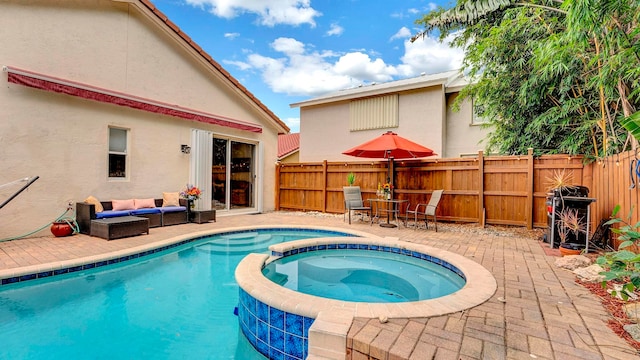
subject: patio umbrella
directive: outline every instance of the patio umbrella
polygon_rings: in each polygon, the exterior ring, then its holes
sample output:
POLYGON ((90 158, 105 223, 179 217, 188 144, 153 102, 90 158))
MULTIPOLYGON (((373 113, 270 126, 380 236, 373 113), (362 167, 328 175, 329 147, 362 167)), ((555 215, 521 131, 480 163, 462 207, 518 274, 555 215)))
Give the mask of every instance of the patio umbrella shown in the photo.
POLYGON ((391 162, 396 159, 421 158, 436 155, 433 150, 402 137, 391 131, 388 131, 382 135, 353 148, 343 152, 343 154, 357 157, 372 158, 383 158, 389 160, 388 175, 389 181, 391 181, 391 162))

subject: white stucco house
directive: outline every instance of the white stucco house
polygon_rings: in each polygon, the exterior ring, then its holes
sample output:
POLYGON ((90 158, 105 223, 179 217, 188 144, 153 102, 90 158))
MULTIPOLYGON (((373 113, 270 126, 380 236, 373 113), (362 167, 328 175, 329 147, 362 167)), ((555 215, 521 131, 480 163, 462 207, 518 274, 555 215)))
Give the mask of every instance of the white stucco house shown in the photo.
POLYGON ((453 111, 451 105, 467 82, 458 70, 384 83, 369 85, 343 90, 289 105, 300 108, 300 141, 299 158, 301 162, 332 161, 354 161, 353 157, 340 154, 344 151, 374 138, 390 130, 401 136, 430 148, 441 158, 472 155, 483 149, 481 142, 487 135, 489 130, 482 127, 481 122, 474 116, 471 101, 465 101, 458 111, 453 111))
POLYGON ((147 0, 38 0, 34 1, 4 0, 0 2, 2 25, 0 33, 0 142, 0 203, 21 187, 17 179, 39 176, 38 180, 0 210, 0 240, 30 232, 56 219, 70 203, 81 201, 90 195, 102 200, 138 198, 162 198, 162 192, 180 191, 189 183, 197 185, 204 193, 195 205, 201 209, 218 208, 218 215, 266 211, 274 208, 274 164, 277 159, 278 134, 290 132, 288 127, 273 113, 147 0))

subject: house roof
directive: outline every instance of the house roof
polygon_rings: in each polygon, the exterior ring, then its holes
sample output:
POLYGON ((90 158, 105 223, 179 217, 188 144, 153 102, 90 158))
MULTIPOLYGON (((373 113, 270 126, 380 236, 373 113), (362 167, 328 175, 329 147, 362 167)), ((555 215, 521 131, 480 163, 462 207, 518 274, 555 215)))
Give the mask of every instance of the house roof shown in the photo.
POLYGON ((299 150, 300 142, 300 133, 293 133, 291 134, 280 134, 278 137, 278 160, 292 154, 299 150))
POLYGON ((466 76, 459 76, 455 78, 452 81, 446 85, 446 93, 452 93, 461 91, 465 86, 469 85, 470 81, 466 76))
POLYGON ((142 9, 148 9, 154 15, 172 31, 183 40, 204 59, 235 87, 241 94, 245 96, 262 111, 266 114, 269 119, 279 128, 279 133, 288 133, 291 129, 276 115, 218 63, 185 33, 163 13, 149 0, 113 0, 115 1, 132 3, 138 6, 142 9))
POLYGON ((375 83, 364 86, 342 90, 301 102, 290 104, 291 108, 318 105, 366 97, 411 90, 440 85, 446 87, 462 76, 459 70, 453 70, 448 72, 426 75, 379 84, 375 83))

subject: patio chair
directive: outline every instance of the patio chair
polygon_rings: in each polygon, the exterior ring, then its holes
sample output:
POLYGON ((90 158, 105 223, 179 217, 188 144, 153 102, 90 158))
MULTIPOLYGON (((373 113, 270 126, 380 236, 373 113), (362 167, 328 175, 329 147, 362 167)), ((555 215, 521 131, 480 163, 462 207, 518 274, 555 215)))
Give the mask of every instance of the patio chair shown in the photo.
POLYGON ((444 190, 434 190, 432 194, 428 204, 417 204, 415 208, 412 210, 408 208, 405 215, 405 223, 407 227, 408 225, 409 217, 412 216, 416 230, 418 227, 418 216, 425 222, 425 226, 428 230, 428 218, 430 215, 433 219, 435 226, 435 230, 437 233, 437 217, 436 212, 439 203, 444 190))
POLYGON ((363 218, 365 213, 371 220, 371 210, 372 210, 370 206, 365 206, 363 202, 361 191, 359 186, 343 186, 344 201, 346 213, 343 216, 343 222, 345 217, 348 212, 349 225, 351 222, 352 213, 355 215, 360 214, 363 218))

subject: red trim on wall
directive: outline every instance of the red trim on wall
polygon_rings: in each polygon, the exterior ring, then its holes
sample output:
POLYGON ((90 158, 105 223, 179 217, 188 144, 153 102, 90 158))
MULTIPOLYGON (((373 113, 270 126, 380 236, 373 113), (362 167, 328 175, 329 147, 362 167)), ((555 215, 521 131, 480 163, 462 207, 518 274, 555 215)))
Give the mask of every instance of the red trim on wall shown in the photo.
POLYGON ((180 107, 153 100, 141 98, 136 96, 99 88, 88 85, 65 80, 14 68, 4 67, 8 74, 8 82, 25 86, 82 98, 136 109, 180 118, 195 121, 243 130, 262 134, 262 127, 256 124, 251 123, 180 107))

